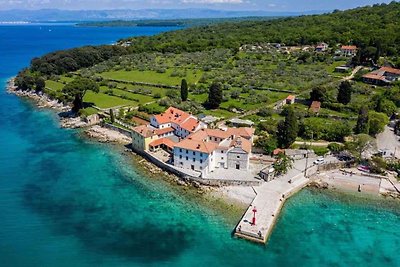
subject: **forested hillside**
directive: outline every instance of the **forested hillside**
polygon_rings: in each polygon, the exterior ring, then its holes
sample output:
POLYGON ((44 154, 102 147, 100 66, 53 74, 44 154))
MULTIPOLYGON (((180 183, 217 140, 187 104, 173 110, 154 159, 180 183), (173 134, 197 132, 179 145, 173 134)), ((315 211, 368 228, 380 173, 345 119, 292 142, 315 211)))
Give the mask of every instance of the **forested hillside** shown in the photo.
POLYGON ((322 41, 332 44, 341 43, 345 44, 351 43, 361 47, 374 46, 380 48, 383 54, 392 55, 398 53, 400 48, 400 3, 393 2, 389 4, 384 4, 344 11, 335 11, 330 14, 285 18, 269 21, 253 21, 234 23, 227 23, 188 29, 166 33, 153 37, 132 38, 132 51, 153 51, 166 52, 199 51, 218 47, 236 49, 242 44, 261 42, 269 42, 284 43, 288 45, 314 44, 322 41))
POLYGON ((48 74, 54 73, 59 74, 96 64, 111 57, 129 53, 150 52, 174 53, 203 51, 218 48, 225 48, 237 51, 241 45, 268 42, 282 43, 289 45, 315 44, 322 41, 329 43, 331 46, 335 44, 354 44, 362 49, 378 53, 384 56, 398 56, 400 52, 400 3, 394 2, 388 4, 383 4, 365 7, 344 11, 335 11, 329 14, 305 16, 262 21, 263 20, 231 22, 185 29, 161 34, 156 36, 146 37, 137 37, 126 40, 121 40, 120 43, 128 41, 132 42, 128 50, 107 46, 95 48, 89 47, 56 52, 32 61, 32 70, 48 74), (82 60, 82 52, 84 55, 85 60, 82 60))

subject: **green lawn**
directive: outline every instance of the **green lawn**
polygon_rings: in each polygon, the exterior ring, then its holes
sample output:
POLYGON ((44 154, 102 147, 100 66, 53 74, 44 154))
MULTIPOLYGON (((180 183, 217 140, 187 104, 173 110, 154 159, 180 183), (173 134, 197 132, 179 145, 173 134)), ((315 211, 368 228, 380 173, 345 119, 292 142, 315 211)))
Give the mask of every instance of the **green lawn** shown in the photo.
MULTIPOLYGON (((142 82, 146 83, 161 84, 175 86, 179 86, 181 82, 182 78, 180 77, 170 77, 174 69, 170 68, 164 73, 158 73, 154 71, 142 71, 136 70, 128 71, 122 70, 116 71, 112 71, 101 73, 101 76, 107 79, 111 79, 127 81, 142 82)), ((192 71, 188 71, 186 79, 187 79, 188 83, 197 83, 201 76, 201 74, 194 75, 192 71)))
POLYGON ((124 96, 137 100, 137 102, 141 104, 145 104, 151 102, 155 100, 152 96, 143 95, 141 94, 137 94, 133 93, 118 89, 113 89, 114 94, 115 94, 119 96, 124 96))
POLYGON ((203 113, 207 115, 210 115, 221 118, 227 118, 225 119, 231 118, 236 116, 236 114, 228 111, 226 110, 220 109, 217 109, 213 110, 205 110, 203 113))
POLYGON ((82 115, 89 116, 93 114, 97 114, 98 112, 98 110, 92 107, 87 107, 89 108, 86 108, 82 110, 81 111, 82 115))
POLYGON ((60 79, 61 82, 65 82, 68 83, 74 80, 75 79, 71 77, 61 76, 60 79))
POLYGON ((122 90, 139 90, 137 89, 144 90, 142 89, 151 91, 152 95, 158 93, 162 96, 166 96, 165 95, 168 89, 156 87, 147 86, 137 85, 127 84, 121 83, 117 83, 117 88, 121 89, 122 90))
POLYGON ((108 108, 125 105, 130 106, 137 106, 138 104, 137 102, 120 98, 119 97, 111 96, 108 95, 100 92, 101 93, 95 93, 91 91, 89 91, 85 94, 84 101, 84 102, 88 103, 92 103, 96 106, 100 108, 108 108))
MULTIPOLYGON (((336 67, 338 67, 346 64, 348 62, 344 61, 337 61, 333 62, 331 65, 327 65, 326 68, 328 73, 334 73, 336 67)), ((341 73, 337 73, 335 74, 339 74, 341 73)))
POLYGON ((48 80, 44 83, 46 84, 46 88, 49 88, 56 91, 61 91, 65 85, 63 83, 57 82, 50 80, 48 80))

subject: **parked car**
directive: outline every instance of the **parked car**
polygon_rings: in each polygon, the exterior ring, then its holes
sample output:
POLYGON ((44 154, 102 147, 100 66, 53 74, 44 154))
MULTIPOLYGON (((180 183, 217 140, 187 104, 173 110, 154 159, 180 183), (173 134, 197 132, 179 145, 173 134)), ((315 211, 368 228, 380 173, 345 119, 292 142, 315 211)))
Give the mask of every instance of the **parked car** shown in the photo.
POLYGON ((340 161, 349 162, 354 160, 355 158, 349 153, 345 151, 340 152, 337 156, 337 159, 340 161))
POLYGON ((314 161, 315 166, 316 165, 320 165, 324 163, 325 162, 324 158, 318 158, 318 159, 314 161))
POLYGON ((365 172, 369 173, 370 172, 370 168, 367 166, 363 165, 360 165, 356 168, 359 170, 363 172, 365 172))

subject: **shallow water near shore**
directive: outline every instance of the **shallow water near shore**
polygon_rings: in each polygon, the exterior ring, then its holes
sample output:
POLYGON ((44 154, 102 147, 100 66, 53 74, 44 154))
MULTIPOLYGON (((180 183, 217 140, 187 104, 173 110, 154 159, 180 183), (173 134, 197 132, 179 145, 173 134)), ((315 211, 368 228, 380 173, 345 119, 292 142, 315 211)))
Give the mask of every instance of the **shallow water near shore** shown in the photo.
MULTIPOLYGON (((151 179, 133 166, 128 158, 123 156, 115 149, 80 138, 76 130, 59 129, 56 113, 48 110, 39 110, 27 101, 8 94, 4 91, 6 79, 28 64, 30 59, 47 51, 85 44, 109 43, 126 35, 135 34, 134 30, 118 29, 106 36, 102 36, 102 30, 110 31, 106 28, 90 29, 63 26, 52 31, 58 33, 57 38, 47 32, 39 41, 34 40, 33 28, 14 26, 12 28, 0 27, 0 35, 9 37, 13 44, 5 39, 0 44, 0 61, 11 62, 0 69, 0 266, 203 266, 247 266, 252 265, 275 266, 400 266, 400 234, 400 206, 398 202, 363 198, 312 189, 305 189, 287 201, 267 246, 260 246, 230 237, 234 223, 214 211, 204 207, 197 199, 193 201, 188 196, 156 179, 151 179), (62 37, 68 33, 71 37, 62 37)), ((155 33, 158 29, 150 28, 148 33, 155 33)))

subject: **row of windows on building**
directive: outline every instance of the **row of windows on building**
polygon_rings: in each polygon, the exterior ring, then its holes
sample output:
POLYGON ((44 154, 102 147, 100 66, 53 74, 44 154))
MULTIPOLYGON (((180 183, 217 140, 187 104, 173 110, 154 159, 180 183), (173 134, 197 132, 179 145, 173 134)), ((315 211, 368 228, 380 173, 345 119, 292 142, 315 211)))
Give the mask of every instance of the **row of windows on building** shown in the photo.
MULTIPOLYGON (((197 152, 196 151, 192 151, 192 154, 195 156, 197 152)), ((203 157, 203 153, 201 152, 199 152, 200 157, 203 157)), ((182 147, 181 149, 180 147, 179 152, 182 153, 183 151, 182 147)), ((188 154, 189 154, 189 150, 185 150, 185 153, 188 154)))
MULTIPOLYGON (((180 154, 179 159, 182 159, 184 157, 181 155, 180 154)), ((190 160, 189 159, 188 155, 187 157, 186 155, 186 161, 190 160)), ((203 163, 203 159, 200 159, 200 163, 202 164, 203 163)), ((192 158, 192 161, 194 162, 197 160, 194 158, 192 158)))
MULTIPOLYGON (((195 170, 195 165, 191 165, 191 169, 194 170, 195 170)), ((203 170, 203 167, 201 166, 198 168, 201 170, 203 170)), ((183 165, 183 162, 178 163, 181 165, 183 165)))

